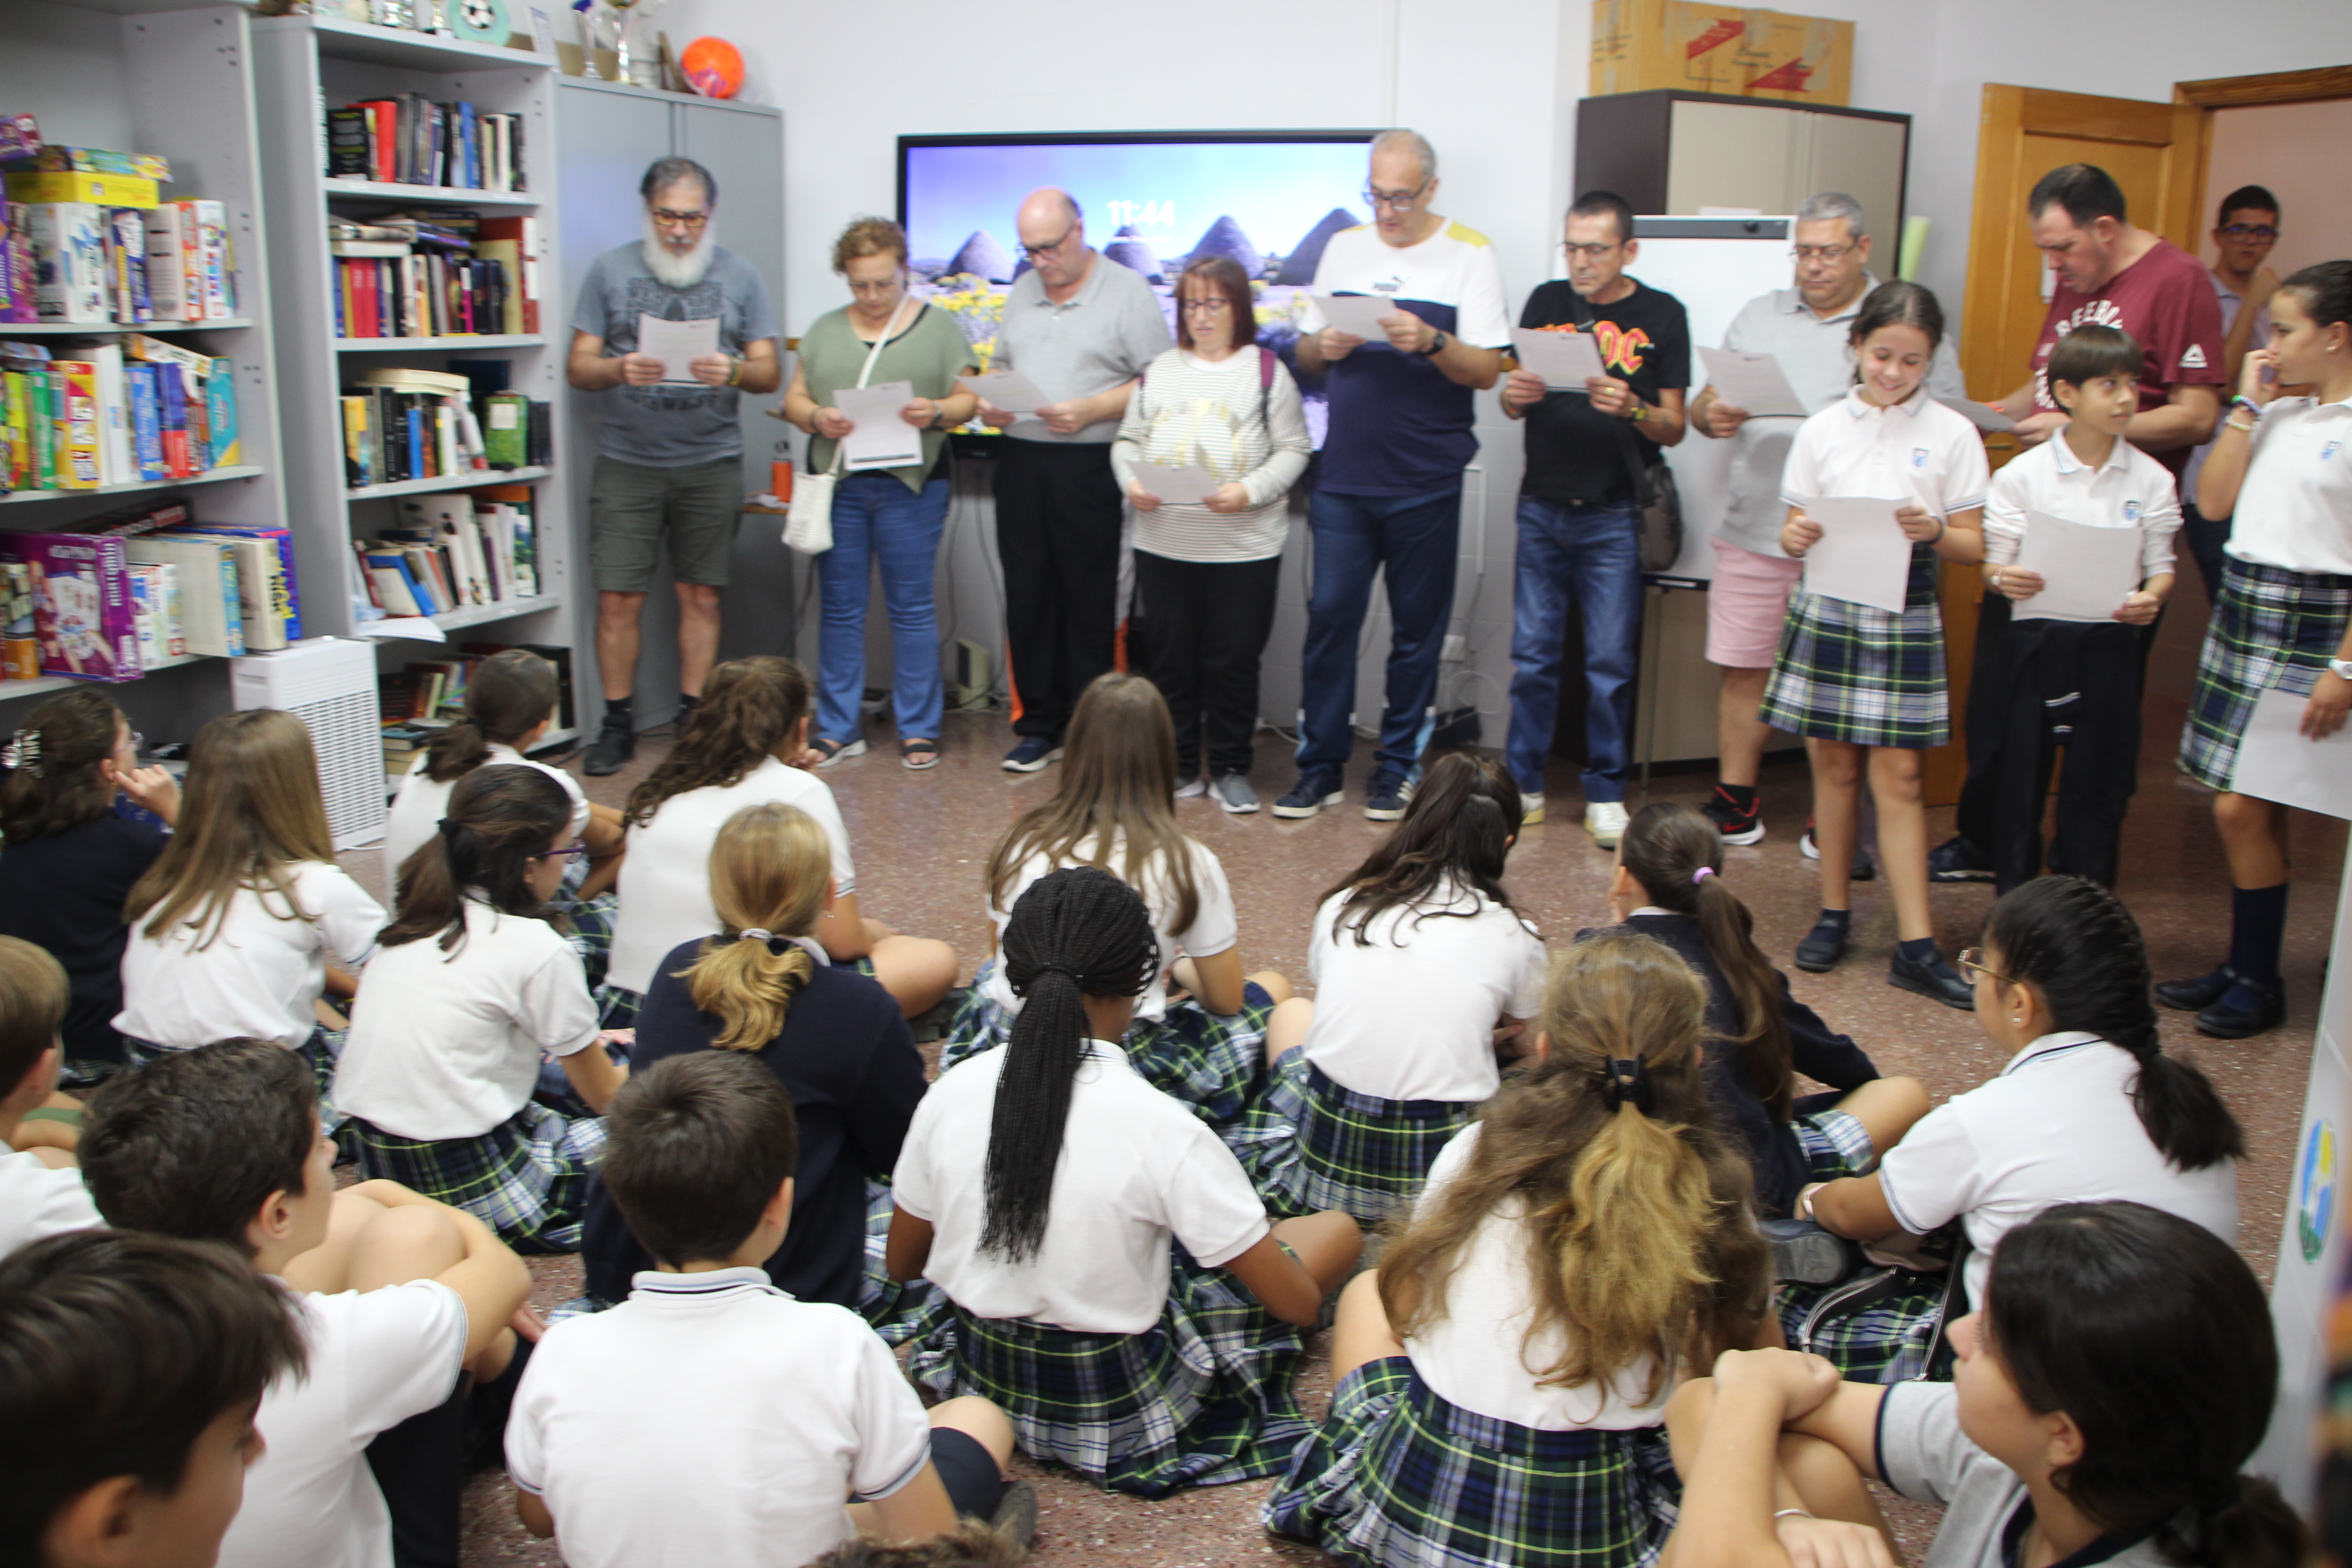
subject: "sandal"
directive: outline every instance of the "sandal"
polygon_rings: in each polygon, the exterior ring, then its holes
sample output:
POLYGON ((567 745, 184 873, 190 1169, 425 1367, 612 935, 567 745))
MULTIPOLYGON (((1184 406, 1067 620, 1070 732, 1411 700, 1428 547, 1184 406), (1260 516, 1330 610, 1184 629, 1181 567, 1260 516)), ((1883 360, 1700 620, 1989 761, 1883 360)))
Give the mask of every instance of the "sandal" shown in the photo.
POLYGON ((845 758, 852 758, 865 754, 867 749, 866 742, 861 738, 845 742, 819 738, 810 742, 810 749, 817 753, 816 766, 820 768, 829 767, 845 758))
POLYGON ((923 771, 936 767, 940 761, 941 753, 938 742, 929 739, 907 739, 900 742, 902 766, 911 771, 923 771))

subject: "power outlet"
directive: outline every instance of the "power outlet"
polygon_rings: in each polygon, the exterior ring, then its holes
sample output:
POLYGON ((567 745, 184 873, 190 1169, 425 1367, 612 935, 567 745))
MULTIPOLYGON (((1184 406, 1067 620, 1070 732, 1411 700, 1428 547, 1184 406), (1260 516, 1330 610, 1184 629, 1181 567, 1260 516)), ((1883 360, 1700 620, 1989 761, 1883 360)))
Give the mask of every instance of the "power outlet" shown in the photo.
POLYGON ((1467 658, 1466 636, 1463 634, 1448 634, 1444 640, 1441 658, 1443 662, 1460 662, 1467 658))

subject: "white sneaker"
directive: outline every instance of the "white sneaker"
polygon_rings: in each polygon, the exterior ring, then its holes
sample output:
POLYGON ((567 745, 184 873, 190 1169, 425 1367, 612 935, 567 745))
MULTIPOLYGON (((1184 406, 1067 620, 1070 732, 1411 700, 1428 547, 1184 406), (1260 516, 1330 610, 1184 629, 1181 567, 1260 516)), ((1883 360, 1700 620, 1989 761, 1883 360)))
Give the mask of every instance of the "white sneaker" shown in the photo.
POLYGON ((1546 813, 1545 796, 1540 792, 1531 793, 1521 792, 1522 826, 1538 825, 1544 821, 1546 813))
POLYGON ((1200 797, 1205 794, 1208 786, 1202 778, 1195 776, 1179 784, 1174 793, 1174 798, 1181 800, 1200 797))
POLYGON ((1629 815, 1622 802, 1595 802, 1588 804, 1584 820, 1585 828, 1600 847, 1616 848, 1629 823, 1629 815))

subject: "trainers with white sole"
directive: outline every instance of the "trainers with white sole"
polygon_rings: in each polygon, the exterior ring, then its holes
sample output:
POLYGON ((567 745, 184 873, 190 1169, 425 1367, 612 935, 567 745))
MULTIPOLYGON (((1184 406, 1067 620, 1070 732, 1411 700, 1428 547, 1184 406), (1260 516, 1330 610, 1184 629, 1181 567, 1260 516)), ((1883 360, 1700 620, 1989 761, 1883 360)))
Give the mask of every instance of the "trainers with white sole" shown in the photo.
POLYGON ((1174 793, 1174 799, 1181 800, 1200 797, 1207 793, 1208 785, 1204 780, 1196 775, 1180 784, 1174 793))
POLYGON ((1219 776, 1210 787, 1210 793, 1224 812, 1237 815, 1256 813, 1260 808, 1260 801, 1247 779, 1240 773, 1226 773, 1219 776))
POLYGON ((1546 804, 1544 795, 1540 792, 1531 793, 1522 791, 1520 797, 1522 808, 1522 826, 1533 826, 1544 821, 1546 814, 1546 804))
POLYGON ((1622 802, 1592 802, 1588 804, 1584 818, 1584 826, 1598 847, 1612 849, 1617 847, 1629 823, 1629 814, 1622 802))

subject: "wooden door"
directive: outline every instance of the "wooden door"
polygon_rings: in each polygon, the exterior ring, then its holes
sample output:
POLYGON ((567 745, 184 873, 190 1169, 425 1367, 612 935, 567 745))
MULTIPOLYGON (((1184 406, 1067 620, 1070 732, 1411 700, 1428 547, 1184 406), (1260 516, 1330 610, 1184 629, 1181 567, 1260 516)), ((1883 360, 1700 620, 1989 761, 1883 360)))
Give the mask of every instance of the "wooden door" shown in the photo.
MULTIPOLYGON (((2033 185, 2049 171, 2071 163, 2089 163, 2106 170, 2123 188, 2130 218, 2195 254, 2204 110, 2196 105, 2124 100, 1989 83, 1984 91, 1959 358, 1971 397, 2000 398, 2025 382, 2045 310, 2042 257, 2032 243, 2027 203, 2033 185)), ((1929 805, 1956 803, 1967 768, 1962 725, 1982 585, 1978 568, 1945 566, 1941 583, 1955 740, 1929 754, 1925 773, 1929 805)), ((1997 468, 2018 450, 2007 437, 1988 441, 1988 455, 1997 468)))

